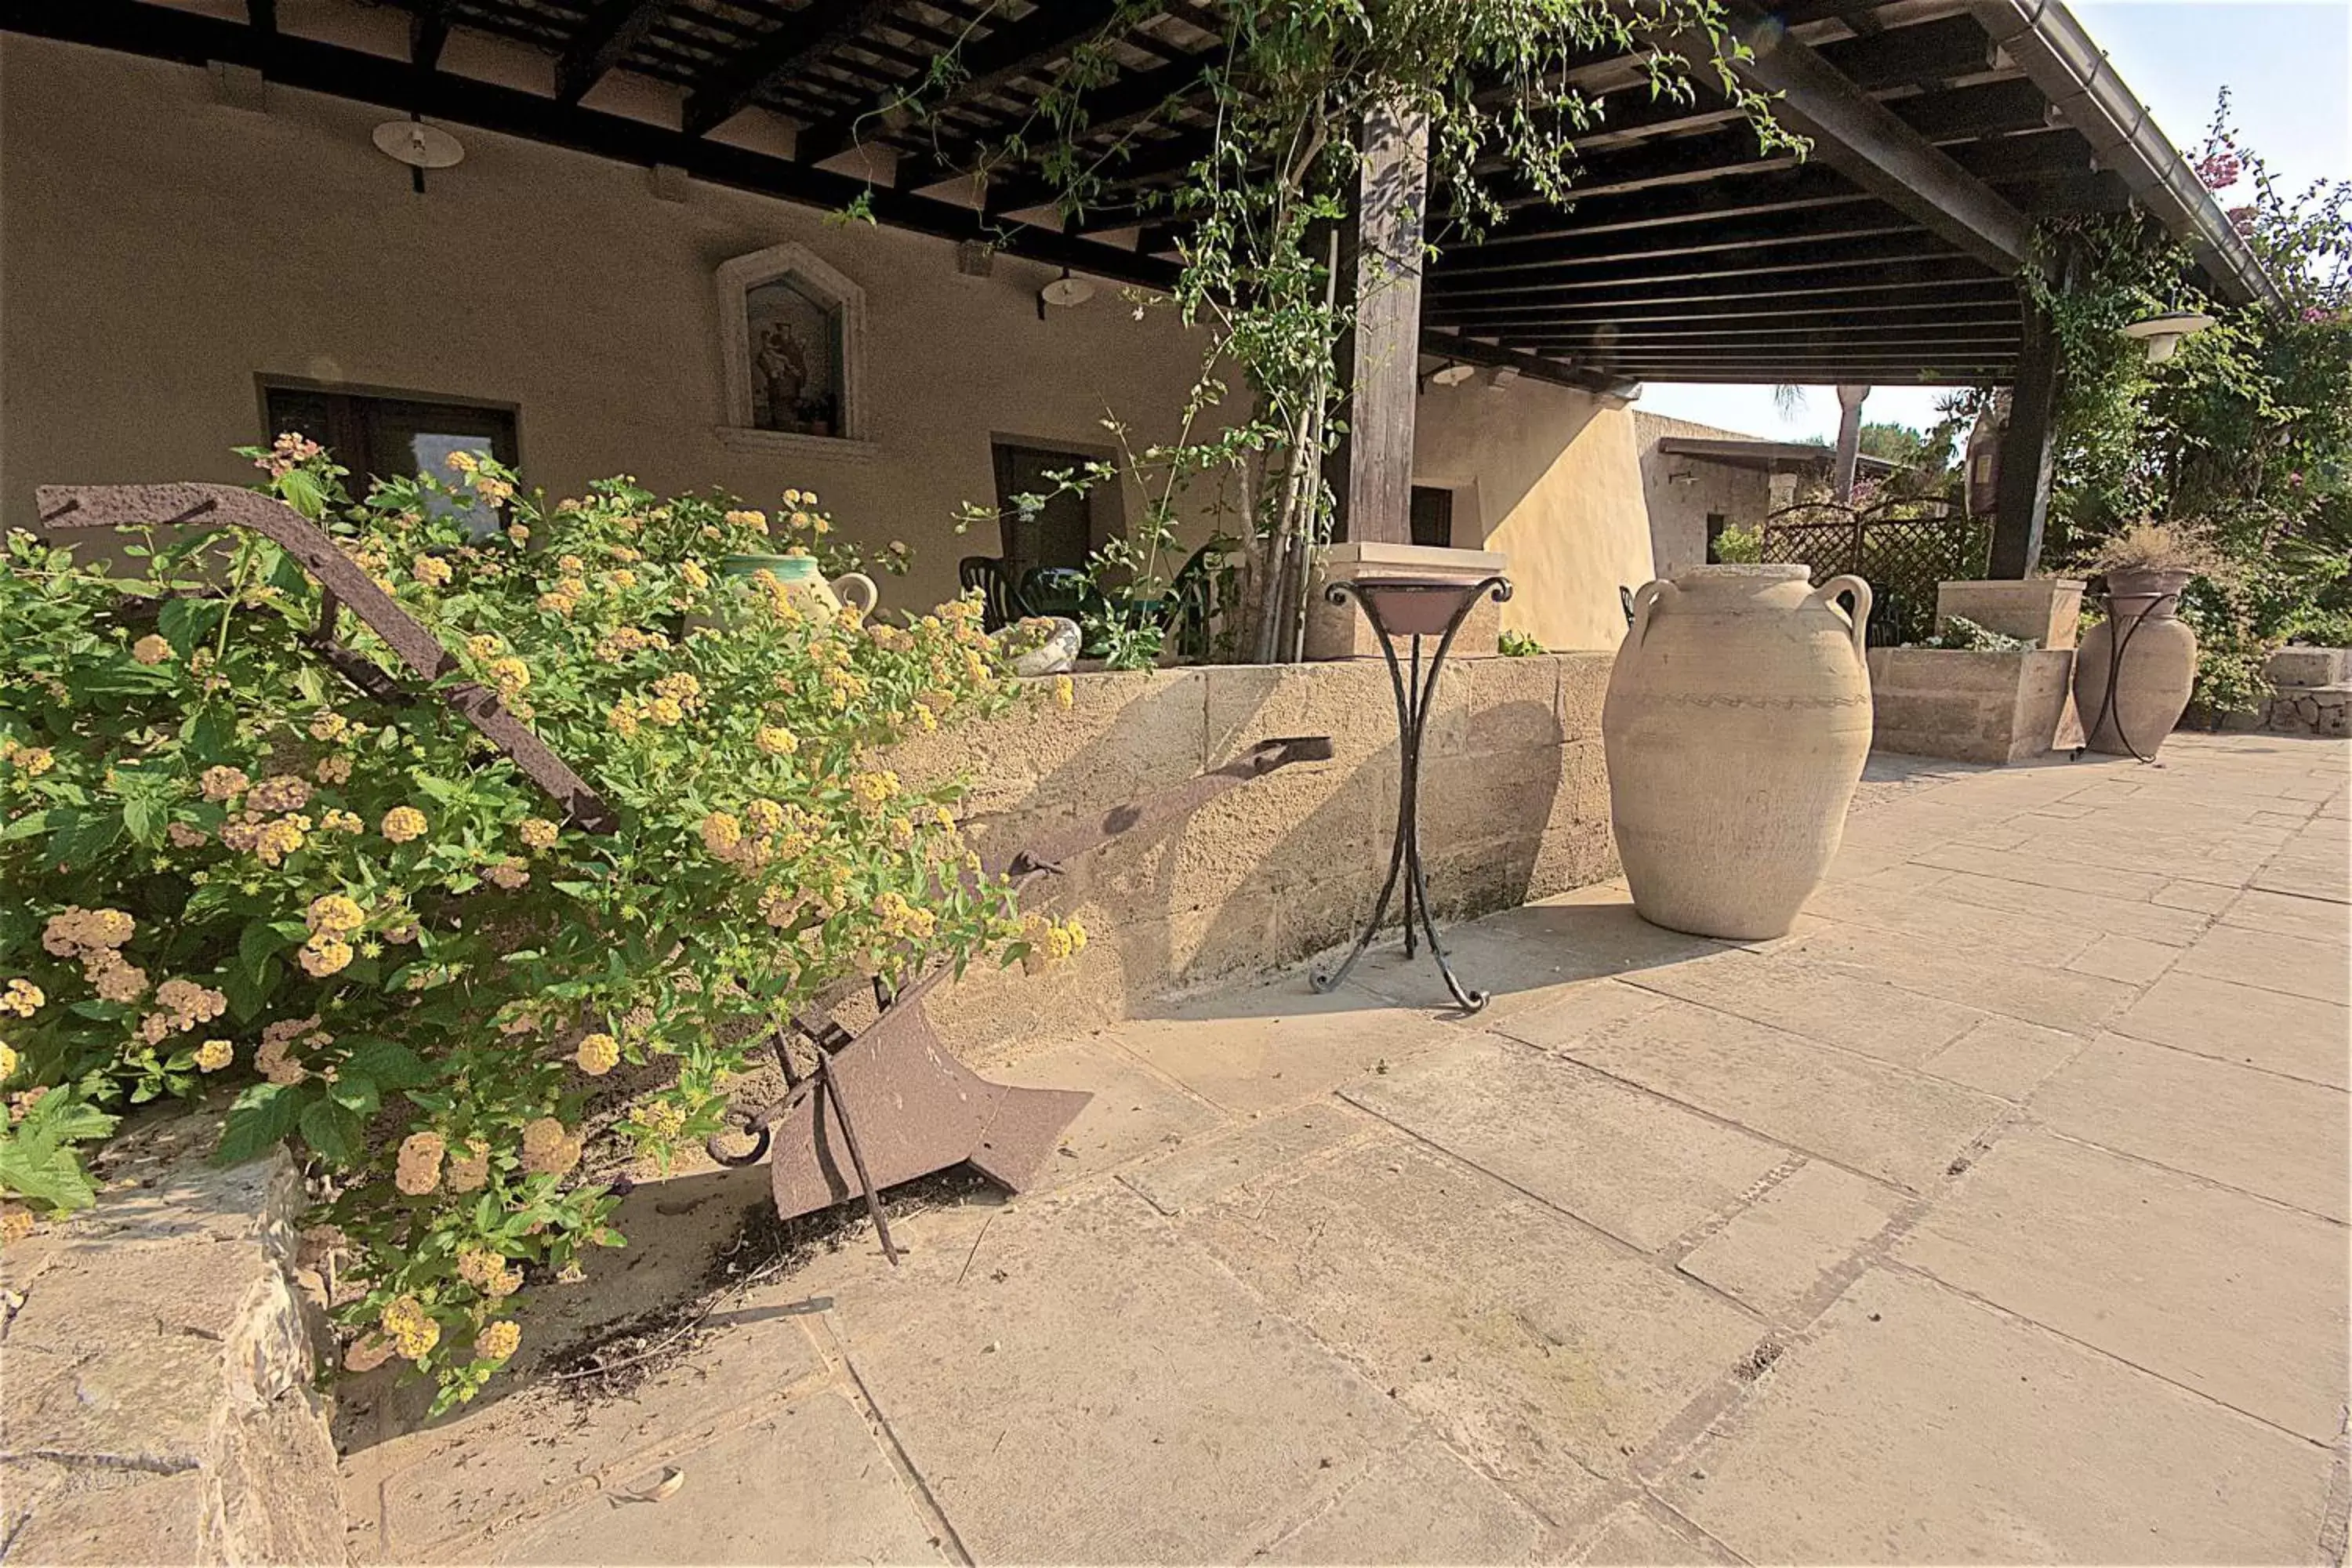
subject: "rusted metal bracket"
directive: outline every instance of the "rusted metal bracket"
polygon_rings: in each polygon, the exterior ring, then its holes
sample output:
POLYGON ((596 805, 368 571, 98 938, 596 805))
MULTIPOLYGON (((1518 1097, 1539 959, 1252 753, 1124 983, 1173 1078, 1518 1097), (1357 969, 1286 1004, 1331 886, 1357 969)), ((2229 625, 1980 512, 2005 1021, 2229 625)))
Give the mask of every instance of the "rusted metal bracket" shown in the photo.
MULTIPOLYGON (((368 696, 394 704, 414 700, 389 674, 334 639, 339 609, 346 605, 421 679, 436 683, 460 668, 457 660, 319 528, 283 503, 252 490, 230 485, 192 482, 142 486, 41 486, 37 490, 37 511, 44 527, 63 531, 169 526, 247 528, 278 543, 322 586, 320 626, 309 640, 322 659, 368 696)), ((617 830, 620 819, 604 799, 505 707, 493 692, 473 681, 436 688, 435 693, 501 751, 583 829, 600 834, 617 830)))

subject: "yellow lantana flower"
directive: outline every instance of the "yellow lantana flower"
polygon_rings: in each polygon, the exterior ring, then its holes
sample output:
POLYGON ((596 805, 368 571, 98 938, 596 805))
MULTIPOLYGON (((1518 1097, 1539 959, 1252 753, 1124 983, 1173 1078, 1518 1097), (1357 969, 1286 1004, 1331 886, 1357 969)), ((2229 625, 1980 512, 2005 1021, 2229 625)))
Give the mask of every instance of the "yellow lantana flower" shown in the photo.
POLYGON ((592 1077, 600 1077, 611 1071, 620 1061, 619 1045, 612 1035, 602 1032, 594 1032, 583 1037, 575 1050, 574 1062, 581 1071, 592 1077))
POLYGON ((160 665, 171 658, 173 651, 169 642, 159 635, 150 634, 138 639, 131 648, 131 656, 137 663, 149 666, 160 665))
POLYGON ((413 806, 402 805, 391 809, 381 821, 381 830, 384 837, 394 843, 405 843, 421 837, 427 831, 429 825, 424 814, 413 806))

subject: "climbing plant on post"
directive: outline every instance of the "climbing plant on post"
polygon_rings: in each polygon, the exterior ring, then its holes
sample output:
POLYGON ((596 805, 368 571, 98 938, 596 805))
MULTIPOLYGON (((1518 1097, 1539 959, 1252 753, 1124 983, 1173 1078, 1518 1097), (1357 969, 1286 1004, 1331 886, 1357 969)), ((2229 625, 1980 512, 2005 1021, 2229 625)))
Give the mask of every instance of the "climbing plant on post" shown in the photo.
MULTIPOLYGON (((1363 300, 1341 264, 1341 229, 1368 221, 1357 195, 1428 205, 1423 257, 1502 221, 1512 205, 1566 202, 1577 174, 1576 138, 1606 121, 1606 109, 1578 72, 1615 58, 1635 60, 1638 95, 1689 102, 1706 90, 1748 115, 1763 151, 1801 148, 1731 68, 1745 53, 1715 0, 1231 0, 1211 13, 1223 42, 1170 97, 1202 103, 1212 118, 1199 153, 1173 187, 1145 197, 1136 216, 1171 224, 1181 262, 1170 301, 1208 341, 1196 401, 1216 405, 1218 421, 1190 420, 1185 440, 1139 452, 1139 460, 1182 481, 1213 478, 1238 493, 1253 595, 1244 655, 1264 661, 1295 657, 1308 547, 1327 537, 1333 506, 1323 462, 1354 412, 1336 350, 1361 318, 1363 300), (1367 124, 1412 127, 1416 180, 1365 180, 1367 124), (1226 397, 1226 378, 1236 374, 1247 398, 1226 397)), ((1077 217, 1111 201, 1145 114, 1110 137, 1094 128, 1098 89, 1118 74, 1117 42, 1159 6, 1129 5, 1068 56, 1027 121, 986 149, 982 167, 1035 166, 1066 215, 1077 217)), ((957 79, 952 51, 900 102, 877 114, 919 119, 957 79)))

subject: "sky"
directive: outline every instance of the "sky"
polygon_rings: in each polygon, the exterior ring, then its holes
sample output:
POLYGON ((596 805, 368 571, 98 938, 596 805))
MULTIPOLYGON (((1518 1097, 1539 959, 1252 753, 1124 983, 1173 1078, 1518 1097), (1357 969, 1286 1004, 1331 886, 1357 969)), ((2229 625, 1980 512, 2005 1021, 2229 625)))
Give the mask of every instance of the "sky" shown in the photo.
MULTIPOLYGON (((2070 7, 2109 54, 2125 79, 2179 146, 2200 142, 2221 89, 2230 87, 2242 142, 2262 155, 2291 190, 2317 178, 2352 178, 2352 4, 2337 0, 2070 0, 2070 7)), ((1637 405, 1643 409, 1778 439, 1833 438, 1839 417, 1836 397, 1829 387, 1807 388, 1803 406, 1785 417, 1776 407, 1769 386, 1649 384, 1637 405)), ((1924 427, 1935 424, 1941 388, 1892 387, 1875 390, 1864 406, 1864 418, 1924 427)))

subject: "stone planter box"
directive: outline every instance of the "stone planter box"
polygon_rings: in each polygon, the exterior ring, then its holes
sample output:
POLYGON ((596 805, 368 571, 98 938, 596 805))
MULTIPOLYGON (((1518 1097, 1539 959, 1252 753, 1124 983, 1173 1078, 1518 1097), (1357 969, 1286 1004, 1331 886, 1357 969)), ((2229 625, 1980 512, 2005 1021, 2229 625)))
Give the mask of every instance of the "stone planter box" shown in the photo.
POLYGON ((2080 743, 2081 729, 2071 697, 2072 651, 2034 649, 2013 652, 1979 652, 1908 647, 1882 647, 1869 651, 1876 750, 1997 764, 2015 763, 2080 743))

